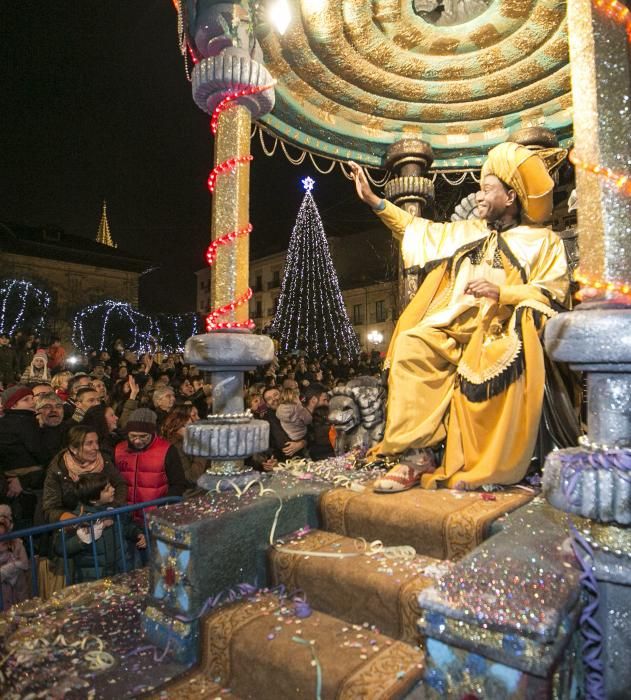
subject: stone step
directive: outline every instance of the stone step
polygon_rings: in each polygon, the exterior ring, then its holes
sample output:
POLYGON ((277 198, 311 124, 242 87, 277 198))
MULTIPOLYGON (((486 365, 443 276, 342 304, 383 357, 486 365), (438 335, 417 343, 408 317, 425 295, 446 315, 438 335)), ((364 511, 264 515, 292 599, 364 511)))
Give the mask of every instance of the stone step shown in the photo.
POLYGON ((353 626, 339 619, 314 610, 306 617, 298 617, 298 610, 290 600, 271 591, 223 607, 206 616, 201 622, 200 637, 202 656, 200 664, 188 674, 161 691, 161 698, 211 697, 209 689, 214 688, 215 697, 236 697, 246 700, 277 700, 281 698, 307 698, 320 697, 324 700, 388 699, 405 697, 422 679, 425 658, 419 648, 390 638, 377 631, 353 626))
POLYGON ((444 489, 430 491, 417 488, 394 494, 373 493, 369 484, 362 492, 337 487, 322 494, 319 500, 324 529, 352 538, 363 537, 368 541, 381 540, 384 545, 410 545, 421 555, 442 559, 458 559, 474 549, 490 535, 493 523, 507 513, 523 505, 533 498, 533 494, 515 488, 491 493, 466 492, 444 489))
POLYGON ((417 602, 418 594, 448 570, 448 564, 432 558, 418 555, 406 560, 388 558, 383 552, 371 555, 357 554, 362 545, 360 541, 334 533, 317 530, 311 531, 295 539, 285 539, 285 544, 269 550, 271 576, 275 585, 283 585, 288 592, 303 590, 310 607, 363 627, 369 621, 370 626, 393 638, 412 643, 420 642, 417 625, 421 612, 417 602), (338 557, 341 554, 350 554, 347 558, 338 557))

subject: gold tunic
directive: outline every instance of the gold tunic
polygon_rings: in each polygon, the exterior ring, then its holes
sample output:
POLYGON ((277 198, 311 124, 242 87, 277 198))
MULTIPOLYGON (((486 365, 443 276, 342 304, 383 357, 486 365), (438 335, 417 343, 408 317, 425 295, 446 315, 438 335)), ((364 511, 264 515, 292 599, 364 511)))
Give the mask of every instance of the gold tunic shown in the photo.
POLYGON ((566 305, 569 285, 564 247, 558 236, 545 227, 524 225, 499 233, 489 230, 485 221, 475 220, 451 223, 436 223, 412 216, 390 203, 378 215, 401 242, 405 267, 419 266, 427 272, 421 287, 399 319, 388 353, 387 363, 390 367, 388 411, 384 439, 378 450, 387 454, 399 454, 410 448, 433 446, 447 440, 442 466, 433 474, 424 476, 421 484, 429 489, 442 482, 451 488, 459 482, 474 487, 487 483, 514 484, 525 475, 535 445, 542 404, 545 374, 542 348, 539 336, 546 318, 556 313, 552 307, 566 305), (500 303, 463 293, 468 283, 481 277, 500 286, 500 303))

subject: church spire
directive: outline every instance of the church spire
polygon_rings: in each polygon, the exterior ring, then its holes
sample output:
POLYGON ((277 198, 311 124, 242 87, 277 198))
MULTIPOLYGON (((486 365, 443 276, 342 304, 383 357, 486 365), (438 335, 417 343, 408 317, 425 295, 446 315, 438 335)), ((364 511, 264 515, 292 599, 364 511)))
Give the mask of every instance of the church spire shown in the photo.
POLYGON ((96 241, 99 243, 116 248, 117 244, 113 240, 111 234, 107 217, 106 203, 103 199, 102 214, 97 233, 96 241))

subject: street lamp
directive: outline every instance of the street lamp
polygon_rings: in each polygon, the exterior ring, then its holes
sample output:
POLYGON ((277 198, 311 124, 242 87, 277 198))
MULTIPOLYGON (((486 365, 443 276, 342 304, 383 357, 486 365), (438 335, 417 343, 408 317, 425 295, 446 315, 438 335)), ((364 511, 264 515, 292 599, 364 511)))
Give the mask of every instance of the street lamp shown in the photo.
POLYGON ((383 339, 383 335, 380 331, 376 330, 371 330, 367 335, 367 340, 373 345, 378 345, 382 343, 383 339))

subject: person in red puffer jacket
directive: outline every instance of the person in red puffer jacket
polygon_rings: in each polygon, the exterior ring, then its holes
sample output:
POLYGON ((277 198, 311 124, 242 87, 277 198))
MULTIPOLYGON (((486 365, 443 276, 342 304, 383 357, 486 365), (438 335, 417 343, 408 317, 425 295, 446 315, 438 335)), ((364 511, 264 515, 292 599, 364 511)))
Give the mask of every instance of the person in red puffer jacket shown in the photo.
MULTIPOLYGON (((127 439, 116 446, 114 458, 117 467, 128 485, 127 503, 132 504, 142 503, 167 496, 181 496, 188 486, 180 456, 176 448, 166 440, 156 435, 157 427, 157 416, 151 409, 141 408, 132 412, 126 426, 127 439)), ((143 518, 138 512, 136 519, 143 518)))

